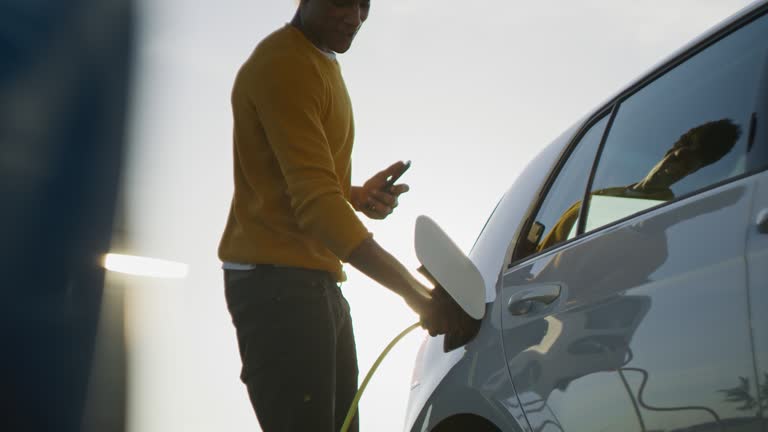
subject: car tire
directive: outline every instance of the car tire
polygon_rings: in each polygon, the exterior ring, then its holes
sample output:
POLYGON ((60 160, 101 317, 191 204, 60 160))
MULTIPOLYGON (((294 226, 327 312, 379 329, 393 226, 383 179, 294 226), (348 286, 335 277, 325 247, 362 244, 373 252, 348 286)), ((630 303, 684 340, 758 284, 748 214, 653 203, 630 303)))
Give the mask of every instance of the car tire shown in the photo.
POLYGON ((489 421, 481 417, 472 415, 458 415, 442 421, 434 428, 429 432, 502 432, 498 428, 489 421))

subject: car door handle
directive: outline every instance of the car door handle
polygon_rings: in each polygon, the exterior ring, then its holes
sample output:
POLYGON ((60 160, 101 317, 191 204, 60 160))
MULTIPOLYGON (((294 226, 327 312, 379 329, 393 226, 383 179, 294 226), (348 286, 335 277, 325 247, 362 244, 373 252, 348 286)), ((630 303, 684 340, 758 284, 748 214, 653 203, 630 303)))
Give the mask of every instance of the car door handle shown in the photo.
POLYGON ((511 296, 508 305, 508 310, 513 315, 524 315, 530 312, 533 308, 535 304, 549 305, 559 298, 561 294, 561 286, 557 284, 547 284, 523 288, 523 289, 511 296))
POLYGON ((768 234, 768 209, 763 209, 758 215, 756 221, 757 228, 759 233, 764 234, 768 234))

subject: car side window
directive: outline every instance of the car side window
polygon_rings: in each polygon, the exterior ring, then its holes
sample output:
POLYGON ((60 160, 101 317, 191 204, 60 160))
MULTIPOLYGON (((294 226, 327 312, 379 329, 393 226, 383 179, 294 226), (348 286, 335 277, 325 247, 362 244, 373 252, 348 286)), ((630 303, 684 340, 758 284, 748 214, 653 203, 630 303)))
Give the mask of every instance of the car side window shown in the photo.
POLYGON ((516 256, 517 259, 533 254, 566 241, 576 236, 576 229, 582 202, 587 189, 587 185, 594 160, 609 117, 605 116, 590 127, 584 134, 573 150, 552 184, 537 213, 526 237, 521 240, 516 256))
POLYGON ((746 172, 752 114, 755 109, 768 40, 768 18, 763 16, 698 53, 640 90, 620 104, 602 151, 591 189, 586 226, 587 232, 646 209, 697 191, 746 172))

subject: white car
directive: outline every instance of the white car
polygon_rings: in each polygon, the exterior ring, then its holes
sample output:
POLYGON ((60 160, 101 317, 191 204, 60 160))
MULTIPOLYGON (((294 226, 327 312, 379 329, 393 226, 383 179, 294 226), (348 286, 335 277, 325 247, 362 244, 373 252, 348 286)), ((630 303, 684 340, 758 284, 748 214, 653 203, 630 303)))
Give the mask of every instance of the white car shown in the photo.
POLYGON ((485 314, 468 344, 444 350, 444 336, 426 339, 415 364, 405 430, 414 432, 493 431, 641 432, 660 431, 768 431, 768 253, 768 1, 757 1, 704 34, 616 94, 560 136, 530 163, 497 205, 469 255, 485 282, 485 314))

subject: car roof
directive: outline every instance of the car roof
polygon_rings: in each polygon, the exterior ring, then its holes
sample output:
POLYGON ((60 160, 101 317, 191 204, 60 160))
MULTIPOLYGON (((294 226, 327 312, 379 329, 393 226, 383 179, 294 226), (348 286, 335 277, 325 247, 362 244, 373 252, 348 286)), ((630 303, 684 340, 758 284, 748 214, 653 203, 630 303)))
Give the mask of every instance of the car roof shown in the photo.
POLYGON ((709 42, 720 33, 741 20, 768 5, 768 0, 759 0, 754 2, 707 30, 655 64, 594 108, 549 144, 531 161, 502 198, 480 234, 470 253, 470 257, 482 274, 486 284, 486 302, 494 301, 496 291, 495 287, 501 267, 510 260, 514 245, 513 240, 518 238, 520 230, 532 211, 544 189, 551 172, 574 138, 588 125, 591 118, 604 112, 607 107, 632 90, 643 85, 657 75, 672 67, 690 52, 694 51, 700 46, 709 42))
MULTIPOLYGON (((590 119, 603 111, 623 96, 642 86, 659 74, 674 66, 689 53, 695 51, 698 47, 708 44, 711 39, 748 16, 761 13, 768 4, 768 0, 756 0, 713 26, 697 36, 650 67, 606 98, 570 127, 566 132, 572 132, 569 140, 561 136, 551 142, 547 147, 553 146, 558 147, 560 152, 564 151, 568 145, 579 133, 590 119)), ((551 153, 552 149, 546 150, 551 153)), ((551 161, 554 163, 558 159, 551 161)))
POLYGON ((601 111, 608 105, 613 103, 624 94, 633 90, 633 88, 641 86, 658 74, 675 65, 690 52, 695 50, 700 46, 709 43, 711 38, 715 37, 721 32, 732 26, 744 18, 755 13, 768 4, 768 0, 756 0, 713 26, 659 61, 651 67, 647 69, 636 78, 615 92, 601 103, 596 106, 584 120, 601 111))

